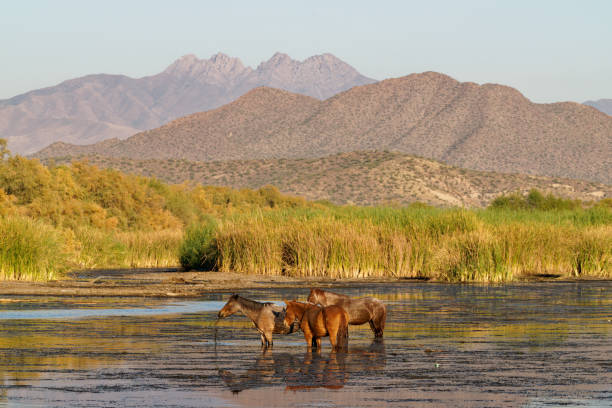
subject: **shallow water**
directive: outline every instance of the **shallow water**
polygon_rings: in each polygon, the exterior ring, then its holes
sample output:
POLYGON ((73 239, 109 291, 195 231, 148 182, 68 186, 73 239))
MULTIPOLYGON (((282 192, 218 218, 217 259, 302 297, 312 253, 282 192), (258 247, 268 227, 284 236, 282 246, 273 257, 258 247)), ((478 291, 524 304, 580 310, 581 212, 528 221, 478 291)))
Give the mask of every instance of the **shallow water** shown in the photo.
MULTIPOLYGON (((324 339, 322 352, 307 353, 302 333, 275 337, 274 349, 262 353, 258 334, 244 316, 232 316, 215 326, 216 313, 229 294, 212 294, 190 301, 123 298, 60 298, 5 297, 0 299, 0 406, 112 406, 317 407, 340 406, 362 407, 403 406, 524 406, 532 407, 565 405, 595 407, 612 405, 612 299, 610 282, 542 283, 500 286, 452 285, 407 282, 399 284, 339 287, 334 290, 356 296, 377 296, 389 306, 384 342, 373 342, 369 326, 350 326, 349 353, 331 353, 328 339, 324 339)), ((264 291, 243 291, 242 295, 259 300, 306 299, 307 289, 277 289, 264 291)))

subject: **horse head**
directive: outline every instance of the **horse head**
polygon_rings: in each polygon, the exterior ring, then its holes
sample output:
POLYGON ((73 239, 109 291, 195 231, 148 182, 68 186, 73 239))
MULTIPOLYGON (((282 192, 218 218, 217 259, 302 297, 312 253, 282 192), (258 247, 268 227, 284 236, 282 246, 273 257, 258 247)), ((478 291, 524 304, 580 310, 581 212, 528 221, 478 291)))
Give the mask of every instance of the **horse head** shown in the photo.
POLYGON ((233 294, 228 300, 226 304, 224 306, 218 313, 218 319, 223 318, 231 315, 235 313, 240 309, 240 305, 238 301, 239 297, 239 295, 237 294, 233 294))
POLYGON ((298 302, 285 300, 284 301, 286 305, 285 317, 284 321, 286 326, 294 327, 292 326, 297 322, 299 327, 299 322, 302 318, 304 313, 304 309, 300 305, 298 302))
POLYGON ((309 295, 307 299, 308 302, 317 305, 317 304, 323 306, 324 298, 324 294, 322 290, 320 289, 315 288, 311 288, 310 291, 309 295))

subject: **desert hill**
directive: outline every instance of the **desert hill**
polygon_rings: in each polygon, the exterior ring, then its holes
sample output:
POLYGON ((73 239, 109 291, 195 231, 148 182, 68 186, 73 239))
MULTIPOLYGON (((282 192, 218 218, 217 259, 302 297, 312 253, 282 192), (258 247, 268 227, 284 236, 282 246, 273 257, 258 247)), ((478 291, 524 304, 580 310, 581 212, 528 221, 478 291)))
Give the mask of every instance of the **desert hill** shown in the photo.
POLYGON ((493 84, 461 83, 443 74, 426 72, 352 88, 323 101, 266 87, 257 88, 221 108, 180 118, 156 129, 139 133, 125 140, 114 140, 95 145, 83 146, 55 144, 38 153, 39 157, 94 155, 140 159, 184 159, 193 161, 266 159, 271 158, 316 158, 344 152, 371 150, 390 150, 434 159, 456 166, 470 169, 589 180, 612 185, 612 118, 590 107, 575 103, 536 104, 531 102, 514 88, 493 84))
POLYGON ((317 55, 302 61, 297 61, 282 53, 277 53, 267 61, 263 62, 255 69, 243 65, 239 59, 219 53, 208 59, 199 59, 193 55, 187 55, 177 60, 161 73, 152 76, 136 79, 121 75, 91 75, 66 81, 56 86, 33 91, 5 100, 0 100, 0 138, 7 139, 11 150, 17 153, 32 153, 56 141, 61 141, 78 144, 90 144, 110 138, 125 138, 143 130, 157 127, 171 120, 196 112, 209 110, 226 104, 253 88, 264 85, 325 99, 352 86, 375 82, 361 75, 352 67, 330 54, 317 55))
MULTIPOLYGON (((301 196, 311 200, 328 200, 338 204, 351 203, 361 205, 392 204, 406 205, 417 201, 438 206, 454 206, 483 207, 500 194, 520 191, 525 192, 533 188, 552 193, 557 196, 588 201, 612 197, 612 187, 583 181, 477 171, 461 169, 430 160, 395 152, 350 152, 312 159, 272 159, 213 162, 194 162, 185 160, 163 159, 134 160, 96 156, 79 157, 97 166, 114 168, 129 173, 156 177, 171 183, 181 183, 188 180, 208 185, 229 186, 235 188, 257 188, 271 184, 288 194, 301 196)), ((56 164, 67 162, 71 158, 55 159, 56 164)))

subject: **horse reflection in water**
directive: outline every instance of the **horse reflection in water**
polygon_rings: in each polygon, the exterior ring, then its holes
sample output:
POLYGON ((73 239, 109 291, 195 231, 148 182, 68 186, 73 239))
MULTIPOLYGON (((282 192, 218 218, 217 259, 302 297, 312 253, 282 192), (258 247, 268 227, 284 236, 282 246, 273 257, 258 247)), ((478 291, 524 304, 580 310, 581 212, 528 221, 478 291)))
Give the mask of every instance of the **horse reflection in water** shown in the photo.
POLYGON ((286 379, 286 390, 298 390, 318 388, 339 389, 343 387, 349 377, 346 364, 347 360, 347 354, 331 352, 328 357, 324 357, 319 353, 307 352, 300 364, 289 368, 286 379))
POLYGON ((376 339, 367 347, 351 347, 348 352, 332 352, 326 355, 320 352, 307 352, 301 357, 287 353, 274 353, 266 348, 262 353, 246 371, 239 374, 226 369, 218 369, 219 376, 232 393, 238 393, 244 390, 258 388, 285 385, 287 390, 304 390, 317 388, 338 389, 342 388, 351 376, 356 377, 364 375, 370 376, 375 373, 383 370, 386 364, 386 353, 383 339, 376 339))

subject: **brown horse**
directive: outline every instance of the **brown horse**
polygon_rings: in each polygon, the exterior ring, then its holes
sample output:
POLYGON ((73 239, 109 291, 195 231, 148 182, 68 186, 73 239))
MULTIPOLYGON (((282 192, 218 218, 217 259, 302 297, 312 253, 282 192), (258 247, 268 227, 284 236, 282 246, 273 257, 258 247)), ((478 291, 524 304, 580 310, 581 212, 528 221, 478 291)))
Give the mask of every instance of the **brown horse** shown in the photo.
POLYGON ((333 351, 344 349, 348 348, 348 324, 349 318, 348 314, 342 307, 334 306, 321 307, 311 304, 293 301, 284 301, 287 305, 285 316, 285 326, 290 326, 295 322, 299 322, 299 326, 302 330, 309 350, 312 348, 321 348, 321 337, 329 336, 333 351))
POLYGON ((384 330, 386 318, 386 306, 378 299, 371 297, 353 299, 348 296, 318 289, 311 289, 310 293, 307 300, 312 303, 321 305, 322 307, 334 305, 340 306, 348 312, 350 318, 348 324, 355 325, 360 325, 369 322, 371 329, 376 337, 382 337, 384 330))
POLYGON ((252 320, 256 328, 260 332, 262 347, 273 347, 273 333, 282 334, 289 334, 293 332, 293 325, 284 325, 285 309, 281 306, 276 305, 270 302, 263 303, 244 298, 234 293, 229 299, 222 309, 218 313, 219 319, 229 316, 239 311, 252 320))

